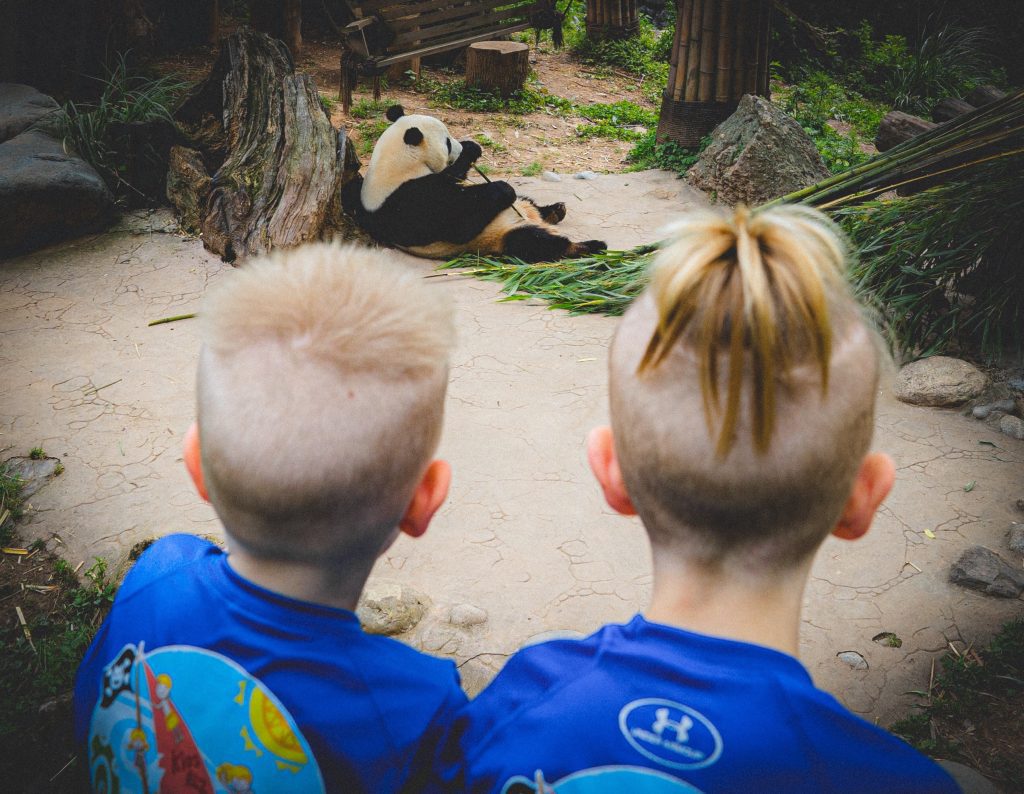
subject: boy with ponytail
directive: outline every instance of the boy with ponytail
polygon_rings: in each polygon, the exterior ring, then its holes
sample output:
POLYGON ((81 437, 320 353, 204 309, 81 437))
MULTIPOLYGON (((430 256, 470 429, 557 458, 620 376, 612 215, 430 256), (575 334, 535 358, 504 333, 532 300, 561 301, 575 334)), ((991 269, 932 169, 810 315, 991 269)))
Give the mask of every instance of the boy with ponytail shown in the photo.
POLYGON ((624 316, 610 352, 611 427, 593 430, 588 447, 591 466, 611 507, 625 515, 639 514, 651 540, 654 577, 652 600, 646 612, 624 625, 608 625, 586 640, 548 642, 518 652, 490 687, 465 709, 447 749, 444 774, 451 790, 519 793, 748 791, 955 792, 958 788, 943 770, 898 739, 856 717, 815 686, 797 658, 801 600, 815 552, 830 533, 850 541, 863 536, 894 481, 894 463, 884 454, 869 453, 881 352, 844 280, 846 253, 840 234, 824 216, 805 207, 784 207, 753 213, 696 212, 683 221, 658 256, 651 285, 624 316))

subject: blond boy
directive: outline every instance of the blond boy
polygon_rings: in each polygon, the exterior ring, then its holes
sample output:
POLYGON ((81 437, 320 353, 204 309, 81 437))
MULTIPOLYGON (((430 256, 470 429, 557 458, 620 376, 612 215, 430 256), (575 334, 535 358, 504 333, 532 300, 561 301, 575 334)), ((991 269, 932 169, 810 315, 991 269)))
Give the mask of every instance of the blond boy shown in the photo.
POLYGON ((211 291, 201 314, 203 343, 197 377, 198 422, 186 435, 185 460, 200 494, 212 503, 224 527, 228 551, 191 535, 174 535, 155 542, 134 566, 79 670, 75 693, 76 727, 97 790, 204 791, 388 791, 416 787, 422 763, 463 698, 453 664, 430 658, 392 640, 364 634, 353 611, 373 563, 401 533, 420 537, 446 495, 451 474, 447 462, 431 459, 439 440, 453 327, 450 308, 419 277, 389 262, 389 254, 352 247, 312 245, 250 263, 222 279, 211 291))
POLYGON ((610 356, 611 428, 598 428, 589 439, 590 463, 610 506, 624 515, 639 514, 651 541, 654 579, 649 609, 625 625, 608 625, 585 640, 552 642, 522 650, 464 713, 447 750, 442 773, 451 790, 549 793, 738 791, 777 792, 956 791, 944 771, 899 740, 856 717, 814 685, 796 657, 802 595, 815 551, 829 534, 852 540, 864 535, 894 480, 893 462, 883 454, 869 453, 880 352, 845 284, 842 239, 826 219, 810 210, 787 208, 757 214, 698 212, 683 221, 659 257, 651 286, 627 313, 616 333, 610 356))

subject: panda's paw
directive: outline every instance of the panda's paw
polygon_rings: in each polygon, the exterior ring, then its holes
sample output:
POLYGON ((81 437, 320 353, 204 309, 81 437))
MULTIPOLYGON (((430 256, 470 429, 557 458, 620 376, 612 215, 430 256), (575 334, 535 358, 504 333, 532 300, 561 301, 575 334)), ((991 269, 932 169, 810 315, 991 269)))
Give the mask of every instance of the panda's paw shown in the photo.
POLYGON ((515 203, 517 196, 515 189, 507 182, 503 181, 490 182, 490 187, 494 192, 497 202, 503 209, 511 206, 515 203))
POLYGON ((562 201, 554 204, 540 207, 539 210, 544 221, 550 224, 557 224, 563 220, 566 216, 566 206, 562 201))
POLYGON ((599 240, 589 240, 574 244, 574 248, 577 255, 594 254, 603 252, 607 250, 607 242, 599 240))
POLYGON ((471 163, 475 162, 482 155, 482 149, 479 143, 471 139, 469 140, 460 141, 462 148, 462 153, 460 159, 464 158, 466 162, 471 163))

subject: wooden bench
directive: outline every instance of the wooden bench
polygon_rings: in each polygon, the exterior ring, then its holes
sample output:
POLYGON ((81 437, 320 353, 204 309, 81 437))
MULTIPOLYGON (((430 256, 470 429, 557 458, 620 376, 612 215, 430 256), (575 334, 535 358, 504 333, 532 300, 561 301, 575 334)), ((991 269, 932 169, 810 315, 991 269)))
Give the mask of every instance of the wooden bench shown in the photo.
POLYGON ((380 77, 390 65, 448 51, 534 27, 538 29, 552 27, 558 14, 552 0, 346 0, 354 21, 338 30, 342 40, 340 97, 345 113, 350 109, 353 89, 360 75, 374 78, 374 99, 380 98, 380 77))

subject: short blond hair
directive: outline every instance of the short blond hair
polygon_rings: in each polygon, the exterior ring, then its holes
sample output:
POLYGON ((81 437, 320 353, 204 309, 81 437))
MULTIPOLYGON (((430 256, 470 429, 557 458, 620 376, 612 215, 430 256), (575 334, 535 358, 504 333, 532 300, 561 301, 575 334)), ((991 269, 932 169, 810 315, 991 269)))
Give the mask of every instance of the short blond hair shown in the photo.
POLYGON ((204 477, 212 501, 230 536, 258 555, 324 560, 332 555, 371 564, 398 523, 440 439, 450 351, 455 343, 452 312, 447 300, 410 269, 392 263, 393 254, 355 246, 312 244, 247 263, 211 288, 201 313, 203 342, 197 379, 198 415, 204 477))
POLYGON ((626 487, 656 547, 673 547, 704 565, 715 565, 740 552, 755 564, 779 569, 807 558, 837 521, 872 435, 880 349, 845 281, 847 250, 840 232, 821 212, 793 205, 758 212, 695 210, 674 229, 670 242, 658 253, 650 287, 632 306, 617 331, 610 360, 610 386, 613 433, 626 487))

